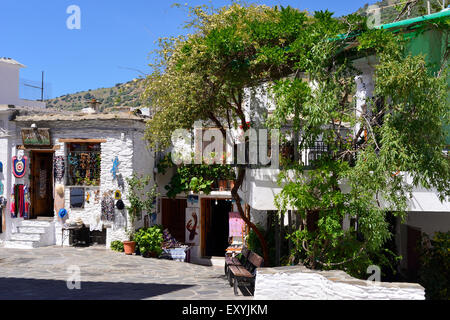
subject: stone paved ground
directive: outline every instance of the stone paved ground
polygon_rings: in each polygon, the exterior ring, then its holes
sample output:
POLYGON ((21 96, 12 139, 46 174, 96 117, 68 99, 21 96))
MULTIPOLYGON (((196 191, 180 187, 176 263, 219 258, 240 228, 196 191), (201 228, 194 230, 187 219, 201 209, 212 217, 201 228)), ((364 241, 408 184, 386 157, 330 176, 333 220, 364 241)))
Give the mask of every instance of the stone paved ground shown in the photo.
POLYGON ((222 267, 203 266, 166 260, 152 259, 147 259, 140 256, 127 256, 122 253, 113 252, 103 247, 77 248, 46 247, 32 250, 21 250, 0 248, 0 300, 11 299, 29 300, 48 299, 66 300, 79 299, 133 300, 150 299, 185 300, 249 300, 253 297, 240 295, 235 296, 224 275, 222 267), (67 281, 71 275, 67 270, 72 266, 79 266, 81 273, 81 290, 68 290, 67 281))

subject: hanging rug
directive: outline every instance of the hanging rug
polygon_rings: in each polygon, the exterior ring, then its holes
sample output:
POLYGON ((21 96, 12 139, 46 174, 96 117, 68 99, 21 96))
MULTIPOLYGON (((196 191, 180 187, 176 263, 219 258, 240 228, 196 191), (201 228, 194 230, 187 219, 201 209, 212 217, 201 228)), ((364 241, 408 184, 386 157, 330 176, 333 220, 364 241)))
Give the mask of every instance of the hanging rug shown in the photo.
POLYGON ((16 178, 21 178, 25 176, 26 167, 27 157, 23 156, 21 160, 20 160, 15 156, 12 161, 13 167, 13 173, 16 178))

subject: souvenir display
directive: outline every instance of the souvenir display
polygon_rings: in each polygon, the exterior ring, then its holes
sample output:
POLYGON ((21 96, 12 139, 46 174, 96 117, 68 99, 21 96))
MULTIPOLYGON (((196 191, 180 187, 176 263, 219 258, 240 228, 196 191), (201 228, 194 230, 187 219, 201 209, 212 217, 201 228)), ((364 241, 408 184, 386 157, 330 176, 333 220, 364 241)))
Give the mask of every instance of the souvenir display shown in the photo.
POLYGON ((120 199, 119 199, 116 204, 116 208, 119 210, 124 210, 125 206, 124 202, 120 199))
POLYGON ((114 200, 109 194, 105 194, 103 198, 101 203, 102 215, 102 219, 103 221, 107 221, 109 222, 114 221, 115 209, 115 205, 114 200))
POLYGON ((230 212, 229 215, 229 237, 242 237, 245 229, 245 223, 238 212, 230 212))
POLYGON ((85 190, 84 188, 71 188, 70 191, 70 207, 73 208, 84 208, 85 194, 84 196, 85 190))
POLYGON ((58 212, 65 207, 65 194, 64 185, 60 184, 59 184, 55 186, 55 190, 54 203, 55 211, 58 212))
POLYGON ((125 189, 125 185, 124 180, 122 174, 118 174, 117 176, 117 180, 118 186, 121 190, 124 190, 125 189))
POLYGON ((46 198, 47 194, 47 172, 45 169, 41 169, 39 173, 39 195, 41 199, 42 199, 46 198))
POLYGON ((96 190, 98 191, 95 191, 95 197, 94 201, 96 205, 97 204, 100 202, 100 190, 96 190))
POLYGON ((56 156, 58 157, 54 157, 54 176, 57 181, 60 182, 64 179, 65 169, 65 162, 64 157, 60 156, 56 156))
POLYGON ((30 207, 29 190, 28 186, 21 184, 14 185, 12 189, 11 198, 11 205, 10 210, 12 218, 18 218, 18 217, 27 219, 30 207))
POLYGON ((113 179, 114 181, 117 177, 117 173, 120 161, 119 163, 119 161, 118 157, 114 157, 116 158, 113 161, 113 166, 110 172, 113 174, 113 179))
POLYGON ((100 169, 101 163, 100 158, 100 154, 90 153, 83 153, 71 152, 68 156, 68 162, 69 166, 68 171, 68 184, 73 185, 98 185, 100 180, 100 169))
POLYGON ((59 210, 58 215, 61 219, 64 219, 67 215, 68 213, 66 209, 63 208, 59 210))
POLYGON ((24 156, 20 160, 17 156, 13 157, 12 162, 13 173, 16 178, 22 178, 24 177, 26 172, 27 159, 28 158, 24 156))

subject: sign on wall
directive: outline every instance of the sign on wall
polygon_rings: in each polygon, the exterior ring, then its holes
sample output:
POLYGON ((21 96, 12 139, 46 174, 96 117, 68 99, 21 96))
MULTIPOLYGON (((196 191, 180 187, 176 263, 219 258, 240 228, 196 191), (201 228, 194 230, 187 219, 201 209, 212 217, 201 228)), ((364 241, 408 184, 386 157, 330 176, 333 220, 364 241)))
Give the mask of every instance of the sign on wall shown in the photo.
POLYGON ((26 146, 51 146, 51 144, 50 129, 46 128, 38 128, 40 129, 32 128, 25 128, 21 131, 22 135, 23 145, 26 146))

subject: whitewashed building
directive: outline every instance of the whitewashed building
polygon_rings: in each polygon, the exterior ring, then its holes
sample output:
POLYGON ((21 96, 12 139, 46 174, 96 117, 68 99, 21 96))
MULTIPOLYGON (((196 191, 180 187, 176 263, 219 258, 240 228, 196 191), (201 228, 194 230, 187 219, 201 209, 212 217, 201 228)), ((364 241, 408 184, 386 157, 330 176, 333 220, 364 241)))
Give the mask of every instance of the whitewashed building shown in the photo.
MULTIPOLYGON (((153 176, 154 154, 144 143, 145 118, 128 113, 104 114, 33 112, 8 108, 8 113, 19 112, 9 123, 9 131, 8 146, 0 159, 4 164, 4 193, 9 205, 3 211, 5 230, 1 236, 7 248, 28 248, 52 245, 69 245, 69 230, 62 230, 64 224, 79 222, 89 229, 91 239, 95 233, 96 242, 109 246, 110 242, 116 240, 128 240, 126 230, 130 226, 126 208, 119 211, 116 205, 118 200, 122 200, 125 206, 129 205, 128 196, 129 187, 126 180, 134 174, 153 176), (17 196, 12 195, 15 186, 25 186, 28 190, 28 213, 21 209, 13 215, 11 205, 17 202, 17 196), (24 177, 18 178, 13 174, 12 159, 26 159, 24 177), (104 199, 110 199, 114 205, 109 218, 105 218, 105 210, 101 207, 104 199), (59 214, 62 208, 68 213, 62 219, 59 214)), ((144 227, 144 214, 137 222, 135 228, 144 227)))

